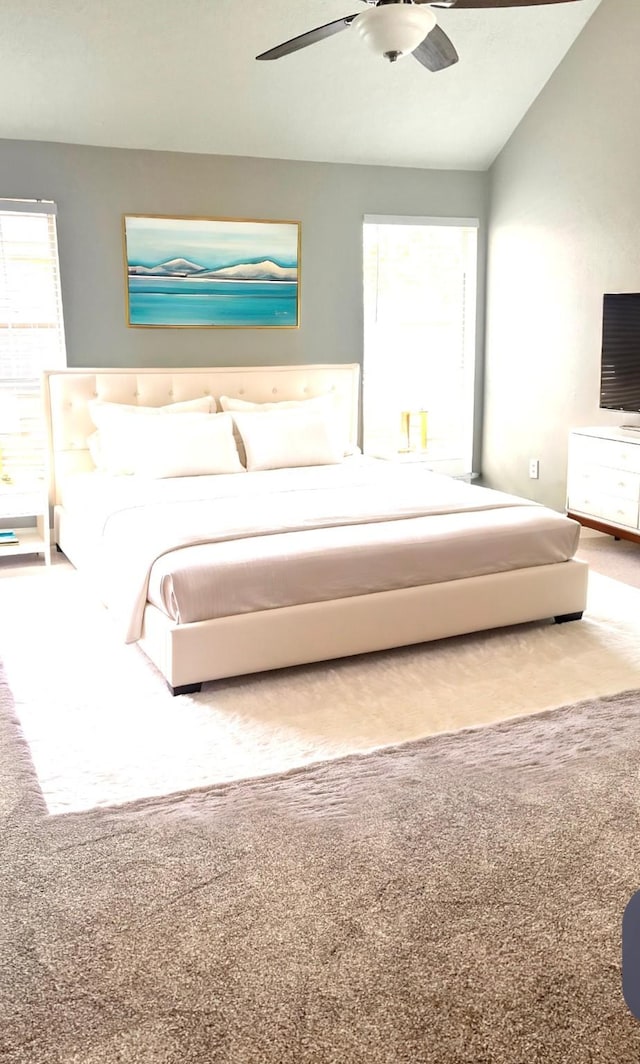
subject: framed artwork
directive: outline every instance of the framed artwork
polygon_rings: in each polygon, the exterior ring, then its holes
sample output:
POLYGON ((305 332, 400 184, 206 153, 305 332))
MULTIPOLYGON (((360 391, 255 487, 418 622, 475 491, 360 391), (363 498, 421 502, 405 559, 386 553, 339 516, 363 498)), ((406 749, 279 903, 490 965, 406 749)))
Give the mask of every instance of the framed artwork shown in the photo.
POLYGON ((126 215, 123 220, 128 325, 134 327, 233 328, 297 328, 299 324, 300 223, 292 221, 126 215))

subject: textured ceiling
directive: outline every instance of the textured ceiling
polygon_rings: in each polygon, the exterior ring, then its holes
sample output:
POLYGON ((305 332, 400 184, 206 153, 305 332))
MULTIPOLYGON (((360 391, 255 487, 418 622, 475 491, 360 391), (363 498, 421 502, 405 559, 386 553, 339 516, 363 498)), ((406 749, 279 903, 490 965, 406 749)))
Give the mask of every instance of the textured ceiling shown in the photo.
POLYGON ((489 166, 601 0, 588 0, 517 10, 437 11, 438 22, 453 40, 461 59, 457 65, 433 75, 409 57, 393 65, 369 52, 352 29, 275 62, 255 63, 256 54, 311 28, 366 8, 359 0, 1 0, 0 13, 0 137, 219 154, 439 168, 483 169, 489 166))

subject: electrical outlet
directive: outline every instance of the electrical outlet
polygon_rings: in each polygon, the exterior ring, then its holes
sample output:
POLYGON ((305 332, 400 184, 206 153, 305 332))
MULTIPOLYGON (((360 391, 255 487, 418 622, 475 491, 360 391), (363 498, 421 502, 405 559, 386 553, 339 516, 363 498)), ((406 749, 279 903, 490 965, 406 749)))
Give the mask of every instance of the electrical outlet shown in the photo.
POLYGON ((535 458, 531 458, 529 461, 529 478, 534 479, 539 479, 539 459, 535 458))

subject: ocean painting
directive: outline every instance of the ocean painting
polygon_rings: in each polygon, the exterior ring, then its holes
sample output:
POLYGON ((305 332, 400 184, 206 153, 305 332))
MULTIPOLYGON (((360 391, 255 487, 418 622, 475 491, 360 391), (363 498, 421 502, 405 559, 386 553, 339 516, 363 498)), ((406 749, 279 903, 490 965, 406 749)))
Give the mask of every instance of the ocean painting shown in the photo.
POLYGON ((127 290, 128 324, 134 327, 210 327, 243 328, 257 327, 296 328, 299 324, 299 283, 300 223, 287 221, 181 218, 129 215, 124 217, 124 234, 127 290))

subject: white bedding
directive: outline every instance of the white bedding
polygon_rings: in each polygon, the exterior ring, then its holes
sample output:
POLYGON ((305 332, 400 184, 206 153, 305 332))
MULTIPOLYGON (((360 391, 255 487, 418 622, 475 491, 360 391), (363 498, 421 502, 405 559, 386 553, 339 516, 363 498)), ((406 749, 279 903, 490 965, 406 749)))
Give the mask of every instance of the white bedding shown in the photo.
POLYGON ((339 465, 162 480, 82 474, 67 478, 62 500, 65 511, 78 517, 95 546, 95 564, 101 578, 103 599, 121 620, 127 641, 139 639, 144 608, 148 598, 180 623, 311 601, 324 600, 568 560, 577 548, 579 525, 558 514, 527 500, 427 473, 422 468, 353 458, 339 465))

